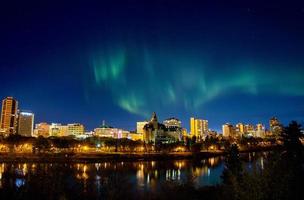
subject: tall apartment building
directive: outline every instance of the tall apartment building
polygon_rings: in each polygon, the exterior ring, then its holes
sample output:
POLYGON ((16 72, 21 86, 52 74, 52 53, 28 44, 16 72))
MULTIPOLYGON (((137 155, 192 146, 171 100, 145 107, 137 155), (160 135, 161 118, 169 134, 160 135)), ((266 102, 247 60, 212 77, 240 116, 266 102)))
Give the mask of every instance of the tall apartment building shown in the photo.
POLYGON ((192 117, 191 119, 190 117, 190 132, 191 136, 196 136, 199 140, 201 139, 205 139, 208 133, 208 120, 198 119, 196 119, 192 117))
POLYGON ((4 99, 3 99, 2 103, 1 118, 1 124, 0 129, 1 127, 1 132, 5 133, 7 135, 11 134, 15 134, 17 130, 16 128, 17 126, 17 115, 18 105, 18 101, 16 100, 12 97, 8 97, 4 99))

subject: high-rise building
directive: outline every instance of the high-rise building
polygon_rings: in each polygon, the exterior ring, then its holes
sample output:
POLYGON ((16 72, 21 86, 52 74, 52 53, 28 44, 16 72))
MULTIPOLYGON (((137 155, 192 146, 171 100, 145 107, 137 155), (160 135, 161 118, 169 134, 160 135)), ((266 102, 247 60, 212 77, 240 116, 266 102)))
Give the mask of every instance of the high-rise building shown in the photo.
POLYGON ((191 136, 196 136, 196 138, 200 140, 201 139, 205 139, 208 133, 208 120, 198 119, 196 119, 192 117, 191 119, 190 117, 190 132, 191 136))
POLYGON ((83 125, 79 123, 75 123, 71 124, 68 124, 67 127, 67 135, 75 135, 75 136, 79 135, 83 135, 85 131, 84 125, 83 125))
POLYGON ((20 111, 18 115, 18 128, 17 133, 20 135, 28 137, 32 137, 33 136, 34 120, 34 113, 27 111, 20 111))
POLYGON ((44 123, 40 123, 35 125, 34 134, 36 137, 41 136, 45 137, 49 137, 50 135, 50 124, 43 122, 44 123))
POLYGON ((1 132, 4 132, 6 135, 11 134, 15 134, 17 130, 16 131, 17 123, 17 115, 18 105, 18 101, 16 100, 12 97, 7 97, 2 101, 1 120, 1 132))
POLYGON ((232 125, 228 123, 227 123, 223 125, 222 126, 223 137, 234 137, 234 129, 233 125, 232 125))

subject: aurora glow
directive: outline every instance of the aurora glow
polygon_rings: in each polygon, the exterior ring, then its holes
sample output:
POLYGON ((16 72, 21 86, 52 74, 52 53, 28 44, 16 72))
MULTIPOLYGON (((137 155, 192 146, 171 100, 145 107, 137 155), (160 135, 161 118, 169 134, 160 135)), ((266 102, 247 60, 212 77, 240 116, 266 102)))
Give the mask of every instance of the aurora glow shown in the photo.
POLYGON ((135 55, 129 56, 127 51, 117 49, 118 54, 113 53, 111 56, 97 56, 92 60, 96 84, 100 86, 105 86, 111 93, 113 98, 120 107, 131 113, 142 115, 148 117, 153 110, 171 109, 175 107, 182 108, 194 114, 198 110, 203 110, 204 104, 215 99, 228 94, 277 95, 304 96, 304 90, 302 86, 304 84, 303 69, 290 69, 286 74, 286 66, 281 66, 278 64, 272 64, 276 67, 267 67, 267 65, 262 63, 227 63, 225 67, 229 70, 220 72, 219 70, 214 71, 217 65, 211 64, 210 60, 199 59, 199 55, 192 54, 190 57, 187 52, 170 55, 173 50, 169 50, 159 55, 151 54, 147 49, 137 50, 135 55))
POLYGON ((304 7, 301 3, 259 2, 214 3, 210 2, 198 3, 171 2, 166 0, 141 3, 135 0, 129 2, 77 1, 72 4, 65 2, 58 4, 45 2, 35 3, 20 3, 18 8, 13 4, 4 5, 0 17, 5 20, 0 30, 0 74, 11 74, 0 79, 0 97, 13 96, 18 99, 23 108, 34 111, 37 122, 43 121, 68 123, 73 122, 82 122, 90 129, 98 126, 104 119, 112 125, 128 129, 135 129, 135 122, 147 119, 154 110, 161 120, 173 116, 182 120, 184 126, 188 128, 190 116, 208 119, 211 128, 220 129, 221 124, 227 122, 236 123, 240 121, 251 123, 266 123, 271 116, 276 116, 285 123, 293 119, 304 122, 304 23, 304 7))

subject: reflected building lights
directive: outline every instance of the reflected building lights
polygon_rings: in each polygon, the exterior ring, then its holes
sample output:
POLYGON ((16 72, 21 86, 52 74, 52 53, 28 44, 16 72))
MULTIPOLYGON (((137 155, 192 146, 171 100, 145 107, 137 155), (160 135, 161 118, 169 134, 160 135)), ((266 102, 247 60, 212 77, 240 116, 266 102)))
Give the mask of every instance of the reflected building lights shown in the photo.
POLYGON ((86 173, 87 171, 87 167, 88 169, 87 165, 84 165, 83 167, 83 171, 82 178, 85 180, 89 178, 88 174, 86 173))
POLYGON ((213 167, 215 162, 215 158, 213 157, 211 158, 209 158, 208 161, 211 167, 213 167))
POLYGON ((153 169, 155 165, 155 161, 151 161, 151 165, 153 169))
POLYGON ((150 182, 150 174, 148 172, 147 179, 147 184, 151 183, 150 182))
POLYGON ((15 183, 16 187, 19 188, 25 184, 25 180, 20 178, 16 178, 15 183))
POLYGON ((95 167, 98 172, 101 166, 101 164, 99 163, 95 163, 95 167))
POLYGON ((5 170, 5 166, 3 162, 0 166, 0 182, 1 184, 2 174, 3 174, 5 170))
POLYGON ((27 164, 25 163, 24 162, 22 170, 24 176, 25 175, 26 175, 28 171, 27 164))
MULTIPOLYGON (((130 174, 130 181, 135 181, 135 188, 140 189, 157 190, 159 183, 166 181, 181 181, 181 183, 189 179, 189 177, 197 177, 194 181, 196 185, 210 185, 220 183, 220 174, 223 167, 223 159, 220 157, 215 157, 202 160, 194 163, 184 160, 167 161, 164 165, 163 161, 151 161, 129 162, 110 162, 92 163, 86 164, 82 163, 68 164, 60 163, 62 164, 40 163, 21 163, 9 164, 9 168, 6 164, 0 163, 0 187, 5 188, 9 181, 4 173, 13 174, 20 180, 13 179, 11 183, 17 187, 22 187, 23 183, 27 184, 28 177, 29 179, 35 170, 38 175, 41 171, 47 174, 53 173, 59 169, 59 167, 70 170, 73 174, 73 178, 80 182, 85 190, 91 191, 90 186, 95 184, 95 189, 100 186, 102 191, 103 184, 107 184, 112 179, 109 179, 112 173, 117 171, 130 174)), ((264 157, 260 157, 256 153, 255 164, 262 169, 264 168, 264 157)), ((248 167, 250 163, 247 161, 246 166, 248 167)))
POLYGON ((139 169, 137 171, 136 175, 138 186, 142 186, 140 187, 144 186, 144 176, 143 165, 141 165, 139 169))

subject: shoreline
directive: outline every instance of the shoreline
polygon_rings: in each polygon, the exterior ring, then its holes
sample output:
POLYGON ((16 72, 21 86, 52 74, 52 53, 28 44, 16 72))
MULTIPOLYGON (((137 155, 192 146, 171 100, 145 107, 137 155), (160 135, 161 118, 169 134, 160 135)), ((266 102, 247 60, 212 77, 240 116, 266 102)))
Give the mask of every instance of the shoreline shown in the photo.
MULTIPOLYGON (((32 162, 51 163, 92 163, 108 161, 112 162, 119 161, 159 161, 166 160, 199 159, 203 159, 212 157, 225 156, 226 152, 222 151, 206 151, 197 153, 187 152, 161 153, 157 152, 149 153, 129 153, 115 152, 83 153, 43 153, 39 154, 25 153, 0 153, 0 162, 5 163, 11 162, 12 163, 32 162)), ((258 148, 241 151, 239 153, 245 153, 265 151, 271 151, 277 149, 272 147, 271 148, 258 148)))

